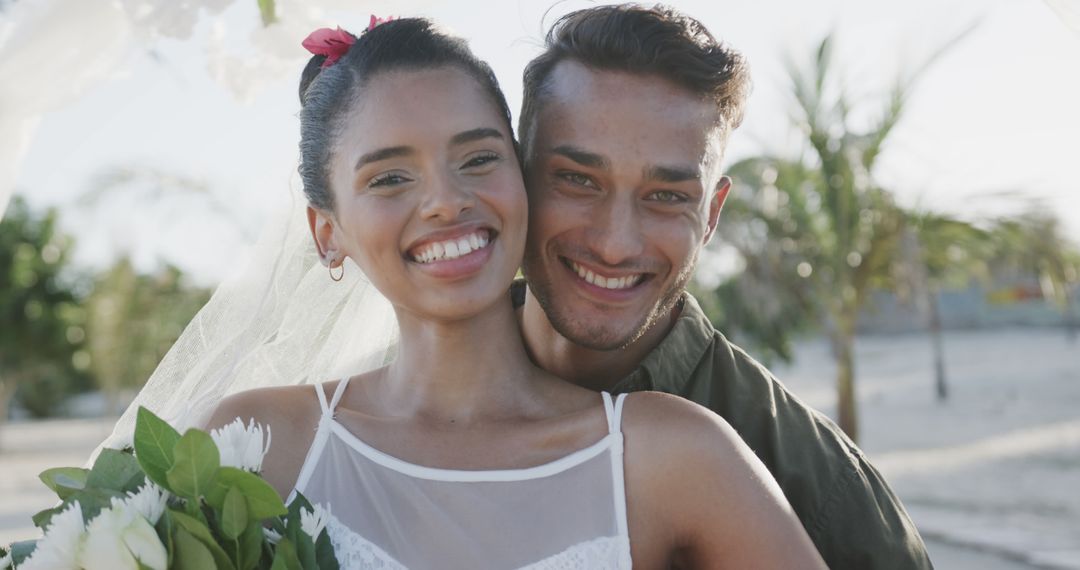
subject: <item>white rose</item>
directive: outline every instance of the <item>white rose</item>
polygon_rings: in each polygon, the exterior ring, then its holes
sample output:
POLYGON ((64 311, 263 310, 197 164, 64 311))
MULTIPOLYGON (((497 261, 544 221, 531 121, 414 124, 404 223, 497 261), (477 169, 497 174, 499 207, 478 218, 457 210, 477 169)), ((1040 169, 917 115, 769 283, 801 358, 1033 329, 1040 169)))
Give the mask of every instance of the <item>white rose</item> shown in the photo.
POLYGON ((103 511, 86 526, 87 534, 80 561, 85 570, 139 570, 139 563, 154 570, 165 570, 167 562, 167 552, 154 529, 147 520, 134 509, 128 508, 110 508, 103 511))
POLYGON ((212 430, 210 434, 220 453, 221 465, 244 469, 258 473, 261 469, 262 461, 270 446, 271 434, 267 425, 265 444, 264 443, 262 426, 256 425, 253 419, 246 428, 242 421, 238 418, 231 423, 219 429, 212 430))
POLYGON ((72 570, 78 568, 78 558, 83 545, 84 522, 80 504, 76 501, 62 512, 52 517, 43 537, 39 540, 32 554, 19 565, 19 570, 72 570))

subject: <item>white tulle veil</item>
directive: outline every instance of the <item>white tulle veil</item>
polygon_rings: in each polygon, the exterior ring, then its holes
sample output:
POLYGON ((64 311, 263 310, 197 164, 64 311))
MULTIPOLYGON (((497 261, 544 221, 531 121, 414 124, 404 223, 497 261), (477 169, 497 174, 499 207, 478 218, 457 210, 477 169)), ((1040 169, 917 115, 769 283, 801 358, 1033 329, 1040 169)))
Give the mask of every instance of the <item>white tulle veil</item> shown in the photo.
POLYGON ((225 280, 191 321, 114 427, 113 433, 94 453, 104 447, 119 448, 131 444, 138 407, 144 406, 181 430, 202 425, 222 398, 234 393, 260 387, 317 383, 379 367, 391 358, 399 332, 391 305, 350 260, 346 260, 343 280, 335 283, 317 257, 304 212, 308 202, 294 190, 289 209, 268 222, 245 268, 225 280))

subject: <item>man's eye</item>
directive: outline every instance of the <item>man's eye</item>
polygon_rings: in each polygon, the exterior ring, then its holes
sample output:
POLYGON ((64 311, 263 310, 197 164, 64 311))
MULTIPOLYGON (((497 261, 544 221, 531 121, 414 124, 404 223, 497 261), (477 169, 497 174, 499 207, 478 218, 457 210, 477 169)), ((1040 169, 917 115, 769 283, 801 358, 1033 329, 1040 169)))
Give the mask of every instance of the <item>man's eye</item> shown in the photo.
POLYGON ((668 190, 661 190, 651 194, 649 197, 650 200, 669 204, 680 203, 687 201, 687 197, 681 193, 668 190))
POLYGON ((410 181, 411 180, 397 173, 386 173, 374 177, 369 183, 368 187, 386 187, 399 185, 410 181))
POLYGON ((556 175, 562 179, 572 184, 581 186, 594 187, 595 185, 591 178, 583 174, 575 172, 561 172, 556 175))
POLYGON ((492 153, 486 153, 474 157, 467 161, 463 166, 463 168, 475 168, 497 161, 501 158, 499 155, 492 153))

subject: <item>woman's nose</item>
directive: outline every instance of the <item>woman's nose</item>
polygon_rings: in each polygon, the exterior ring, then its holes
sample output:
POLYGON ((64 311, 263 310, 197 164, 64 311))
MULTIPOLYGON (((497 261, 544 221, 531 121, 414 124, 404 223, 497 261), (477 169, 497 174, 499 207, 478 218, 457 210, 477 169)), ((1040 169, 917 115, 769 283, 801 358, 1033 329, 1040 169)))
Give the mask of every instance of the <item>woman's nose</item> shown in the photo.
POLYGON ((431 179, 423 202, 421 206, 421 216, 426 219, 436 219, 453 220, 475 206, 475 196, 466 188, 462 187, 454 177, 444 174, 431 179))

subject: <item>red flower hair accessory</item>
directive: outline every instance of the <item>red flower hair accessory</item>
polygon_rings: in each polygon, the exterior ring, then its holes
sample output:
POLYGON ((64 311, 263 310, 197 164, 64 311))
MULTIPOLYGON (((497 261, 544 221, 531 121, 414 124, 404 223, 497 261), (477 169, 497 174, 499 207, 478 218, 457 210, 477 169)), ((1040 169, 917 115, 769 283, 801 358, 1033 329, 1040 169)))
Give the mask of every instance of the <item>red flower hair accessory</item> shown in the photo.
POLYGON ((370 31, 377 26, 387 22, 394 21, 395 17, 380 18, 374 15, 371 15, 368 27, 366 31, 370 31))
POLYGON ((356 37, 338 27, 335 31, 326 27, 313 32, 302 42, 302 46, 313 54, 326 56, 326 60, 322 63, 321 67, 326 68, 331 66, 347 53, 349 49, 356 41, 356 37))

